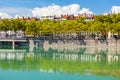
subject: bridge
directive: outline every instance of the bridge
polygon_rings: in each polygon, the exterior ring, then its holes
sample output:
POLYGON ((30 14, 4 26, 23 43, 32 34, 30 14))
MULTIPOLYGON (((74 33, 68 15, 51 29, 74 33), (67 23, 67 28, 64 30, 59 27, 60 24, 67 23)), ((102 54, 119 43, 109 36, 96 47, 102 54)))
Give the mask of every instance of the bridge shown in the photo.
POLYGON ((15 43, 17 42, 24 43, 29 41, 26 39, 0 39, 0 42, 3 42, 8 43, 8 42, 12 43, 12 49, 16 48, 15 47, 15 43))

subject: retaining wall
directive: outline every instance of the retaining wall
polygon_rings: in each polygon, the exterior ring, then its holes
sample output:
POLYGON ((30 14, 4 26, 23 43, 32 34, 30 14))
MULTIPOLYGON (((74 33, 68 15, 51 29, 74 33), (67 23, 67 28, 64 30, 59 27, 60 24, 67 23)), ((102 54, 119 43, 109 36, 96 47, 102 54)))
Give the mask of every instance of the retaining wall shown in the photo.
POLYGON ((53 46, 57 45, 62 46, 111 46, 120 47, 120 40, 109 40, 105 41, 101 40, 102 41, 98 40, 40 40, 39 43, 40 46, 47 46, 45 45, 49 46, 53 46))

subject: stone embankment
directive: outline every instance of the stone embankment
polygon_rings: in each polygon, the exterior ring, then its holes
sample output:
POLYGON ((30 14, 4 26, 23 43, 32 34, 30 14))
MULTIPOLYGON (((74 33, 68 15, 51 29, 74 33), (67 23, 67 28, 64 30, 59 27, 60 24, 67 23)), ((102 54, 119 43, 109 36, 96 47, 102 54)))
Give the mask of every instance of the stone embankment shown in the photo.
POLYGON ((81 46, 93 46, 106 47, 104 46, 113 47, 120 47, 120 40, 40 40, 39 43, 40 46, 68 46, 72 47, 81 46))

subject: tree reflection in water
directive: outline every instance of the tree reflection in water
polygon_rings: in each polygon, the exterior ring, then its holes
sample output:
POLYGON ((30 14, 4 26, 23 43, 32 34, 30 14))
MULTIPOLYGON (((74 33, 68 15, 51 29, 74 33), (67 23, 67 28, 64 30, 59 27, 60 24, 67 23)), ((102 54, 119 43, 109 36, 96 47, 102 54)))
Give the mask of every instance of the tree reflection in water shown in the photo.
POLYGON ((48 50, 44 50, 43 46, 38 48, 34 48, 32 52, 27 48, 23 49, 19 48, 14 49, 16 50, 6 49, 4 51, 3 47, 0 51, 0 69, 5 70, 11 69, 14 70, 25 70, 23 71, 32 70, 37 71, 39 70, 45 72, 53 72, 69 73, 74 74, 72 73, 83 74, 94 74, 99 76, 101 75, 106 76, 111 75, 115 77, 120 77, 119 75, 120 73, 120 67, 119 69, 120 63, 120 48, 116 48, 108 47, 110 48, 92 47, 83 47, 75 48, 71 50, 72 49, 60 49, 59 51, 59 48, 54 49, 50 48, 48 50))

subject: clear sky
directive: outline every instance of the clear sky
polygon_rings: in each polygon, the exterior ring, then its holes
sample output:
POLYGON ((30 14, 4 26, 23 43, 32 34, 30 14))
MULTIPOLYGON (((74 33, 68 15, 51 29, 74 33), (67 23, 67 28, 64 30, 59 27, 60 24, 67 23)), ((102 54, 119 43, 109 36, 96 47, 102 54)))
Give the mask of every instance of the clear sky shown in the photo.
POLYGON ((36 8, 44 8, 44 7, 48 8, 48 6, 53 5, 53 4, 61 7, 62 8, 63 6, 67 6, 72 4, 76 4, 80 6, 80 10, 84 8, 89 9, 89 11, 91 11, 96 14, 101 14, 103 13, 111 10, 112 6, 120 6, 120 0, 0 0, 0 11, 1 13, 5 13, 11 16, 20 15, 28 15, 28 16, 32 14, 31 12, 36 8))

